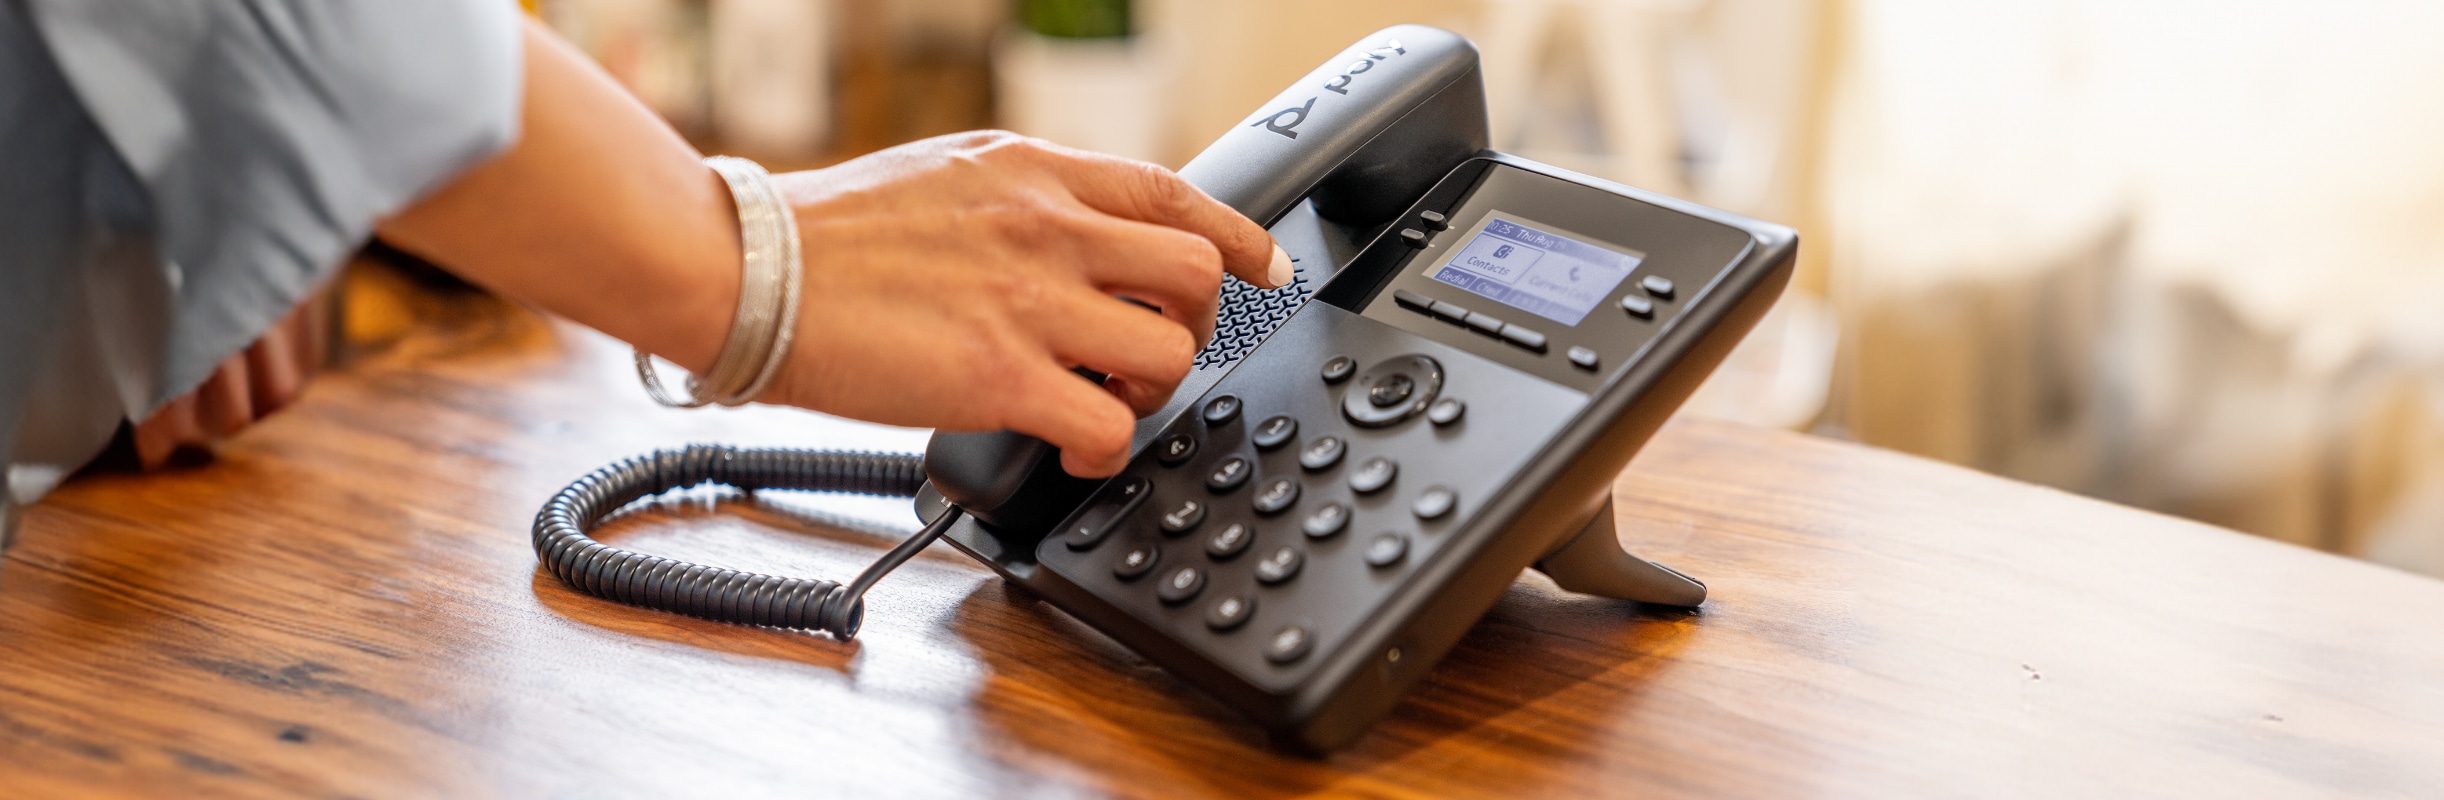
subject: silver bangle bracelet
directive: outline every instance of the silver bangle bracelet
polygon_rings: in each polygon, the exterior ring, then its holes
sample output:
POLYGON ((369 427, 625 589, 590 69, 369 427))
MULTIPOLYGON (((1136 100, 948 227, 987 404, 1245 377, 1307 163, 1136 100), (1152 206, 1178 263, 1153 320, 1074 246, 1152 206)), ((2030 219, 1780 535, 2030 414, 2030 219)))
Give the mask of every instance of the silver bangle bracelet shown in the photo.
POLYGON ((726 339, 708 375, 687 377, 685 396, 674 396, 658 377, 650 355, 640 349, 634 354, 638 375, 650 397, 665 406, 693 408, 716 403, 727 406, 745 405, 766 390, 779 372, 792 343, 798 314, 803 269, 795 215, 761 166, 743 159, 716 156, 705 159, 705 164, 723 178, 738 210, 743 257, 741 288, 737 311, 726 339))

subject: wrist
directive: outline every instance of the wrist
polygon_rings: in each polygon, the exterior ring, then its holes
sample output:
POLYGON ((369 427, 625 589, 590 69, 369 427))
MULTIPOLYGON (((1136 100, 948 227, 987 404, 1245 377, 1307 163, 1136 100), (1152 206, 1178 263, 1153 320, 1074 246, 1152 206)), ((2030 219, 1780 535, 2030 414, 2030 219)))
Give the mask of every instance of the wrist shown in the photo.
POLYGON ((693 320, 727 320, 726 326, 715 327, 699 323, 681 326, 696 337, 687 361, 676 362, 690 372, 683 385, 666 385, 658 374, 650 353, 658 351, 641 341, 634 356, 638 374, 651 398, 667 406, 694 407, 716 403, 733 406, 751 402, 773 384, 786 359, 795 335, 802 278, 800 243, 793 210, 783 198, 769 174, 751 161, 717 156, 703 162, 719 179, 734 211, 733 235, 735 266, 714 274, 732 276, 725 291, 704 291, 701 296, 733 300, 729 310, 699 309, 693 320), (709 358, 703 354, 707 330, 717 331, 720 339, 709 358))

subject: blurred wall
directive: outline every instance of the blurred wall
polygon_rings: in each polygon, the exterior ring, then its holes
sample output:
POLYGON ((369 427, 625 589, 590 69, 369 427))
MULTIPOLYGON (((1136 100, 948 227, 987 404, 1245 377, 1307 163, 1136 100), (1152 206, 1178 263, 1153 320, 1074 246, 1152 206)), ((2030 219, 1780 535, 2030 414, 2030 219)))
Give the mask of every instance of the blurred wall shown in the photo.
POLYGON ((2444 5, 2398 2, 2319 4, 2153 0, 1856 0, 1849 15, 1820 196, 1834 247, 1832 293, 1846 330, 1833 424, 1864 441, 2441 575, 2444 571, 2444 242, 2444 32, 2444 5))

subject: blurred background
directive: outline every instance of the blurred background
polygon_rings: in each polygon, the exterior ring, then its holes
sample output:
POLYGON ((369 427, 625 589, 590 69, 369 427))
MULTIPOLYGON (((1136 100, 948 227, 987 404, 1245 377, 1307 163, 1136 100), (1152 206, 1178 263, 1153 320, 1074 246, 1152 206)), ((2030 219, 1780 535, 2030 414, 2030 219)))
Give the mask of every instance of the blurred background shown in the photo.
POLYGON ((544 0, 529 5, 708 151, 756 157, 777 168, 814 167, 932 134, 994 126, 1176 167, 1319 62, 1373 29, 1405 21, 1470 35, 1482 49, 1498 148, 1800 228, 1806 241, 1801 275, 1778 309, 1684 412, 1842 437, 2426 573, 2444 576, 2444 235, 2444 3, 2363 1, 2326 4, 2238 0, 544 0))

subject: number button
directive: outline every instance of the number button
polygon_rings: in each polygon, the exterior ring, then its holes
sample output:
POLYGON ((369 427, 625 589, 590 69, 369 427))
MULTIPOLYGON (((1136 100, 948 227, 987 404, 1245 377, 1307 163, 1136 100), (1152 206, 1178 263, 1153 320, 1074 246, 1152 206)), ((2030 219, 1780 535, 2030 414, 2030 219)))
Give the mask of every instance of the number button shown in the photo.
POLYGON ((1311 471, 1318 471, 1330 468, 1338 463, 1346 452, 1346 443, 1336 436, 1325 436, 1312 441, 1300 452, 1299 461, 1302 467, 1311 471))
POLYGON ((1209 610, 1205 618, 1206 625, 1214 631, 1223 632, 1234 630, 1247 622, 1253 615, 1256 601, 1252 595, 1230 595, 1216 602, 1209 610))
POLYGON ((1127 551, 1114 563, 1113 572, 1116 577, 1125 580, 1132 580, 1146 574, 1160 561, 1160 550, 1156 545, 1146 544, 1127 551))
POLYGON ((1202 412, 1203 419, 1210 425, 1218 426, 1232 421, 1239 415, 1241 407, 1241 401, 1233 395, 1224 394, 1213 398, 1205 406, 1202 412))
POLYGON ((1244 484, 1252 474, 1252 466, 1244 457, 1233 456, 1217 464, 1208 477, 1206 483, 1210 490, 1216 493, 1227 493, 1244 484))
POLYGON ((1194 567, 1182 567, 1166 575, 1157 590, 1157 596, 1164 604, 1175 605, 1184 603, 1194 598, 1206 585, 1206 577, 1203 571, 1194 567))
POLYGON ((1163 515, 1160 521, 1160 527, 1165 534, 1171 536, 1183 535, 1197 527, 1206 518, 1206 506, 1197 500, 1184 500, 1179 506, 1163 515))
POLYGON ((1232 523, 1211 535, 1206 542, 1205 549, 1211 557, 1217 560, 1226 560, 1236 556, 1248 548, 1254 538, 1253 531, 1244 523, 1232 523))
POLYGON ((1303 563, 1303 551, 1294 546, 1283 546, 1269 553, 1255 565, 1255 574, 1259 582, 1270 585, 1279 584, 1296 576, 1303 563))
POLYGON ((1348 484, 1353 491, 1363 494, 1373 493, 1387 487, 1397 475, 1397 463, 1387 457, 1377 456, 1368 459, 1361 463, 1348 474, 1348 484))
POLYGON ((1294 438, 1298 429, 1298 421, 1286 415, 1277 415, 1258 424, 1252 437, 1253 442, 1259 449, 1268 451, 1276 449, 1284 445, 1294 438))
POLYGON ((1170 467, 1179 466, 1193 456, 1197 449, 1197 441, 1185 433, 1167 436, 1157 444, 1157 459, 1163 466, 1170 467))
POLYGON ((1300 483, 1288 478, 1280 478, 1267 483, 1258 490, 1254 498, 1253 507, 1258 513, 1268 515, 1277 514, 1290 508, 1300 496, 1300 483))
POLYGON ((1333 536, 1346 527, 1350 517, 1350 512, 1347 506, 1337 502, 1323 505, 1310 514, 1302 523, 1302 530, 1310 538, 1322 539, 1333 536))
POLYGON ((1268 640, 1265 646, 1265 654, 1268 660, 1278 664, 1285 664, 1294 662, 1306 655, 1313 648, 1312 633, 1306 624, 1294 624, 1281 629, 1268 640))

